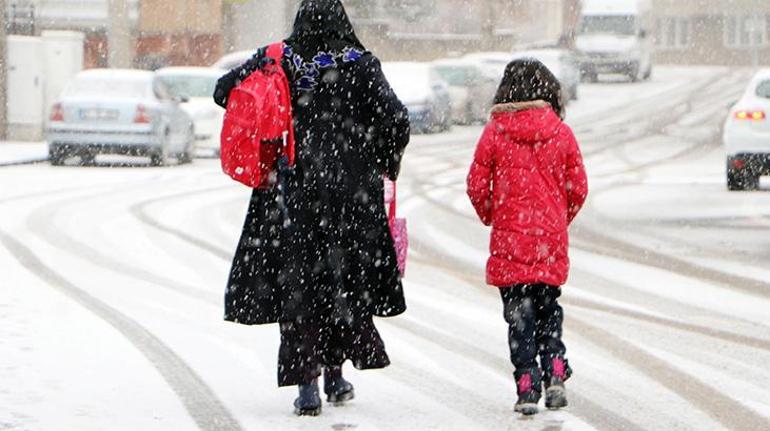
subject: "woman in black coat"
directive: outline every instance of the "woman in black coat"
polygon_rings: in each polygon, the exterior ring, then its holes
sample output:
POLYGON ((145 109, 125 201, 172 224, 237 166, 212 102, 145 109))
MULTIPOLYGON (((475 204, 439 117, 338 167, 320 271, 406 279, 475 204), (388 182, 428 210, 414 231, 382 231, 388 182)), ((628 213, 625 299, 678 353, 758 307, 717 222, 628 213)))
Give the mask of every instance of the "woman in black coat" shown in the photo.
MULTIPOLYGON (((248 325, 280 323, 281 333, 278 373, 279 386, 300 386, 300 395, 295 404, 297 414, 319 415, 321 406, 317 380, 323 370, 324 388, 330 402, 343 402, 353 398, 353 386, 342 377, 342 363, 350 359, 358 370, 388 367, 389 359, 372 316, 390 317, 403 313, 406 309, 393 241, 390 233, 383 198, 383 176, 395 180, 409 136, 408 113, 384 77, 379 61, 361 45, 339 0, 304 0, 300 5, 292 35, 287 40, 282 65, 290 81, 297 152, 296 167, 279 174, 285 190, 254 190, 242 235, 232 266, 225 301, 225 320, 248 325)), ((215 95, 216 102, 225 107, 230 90, 251 73, 267 63, 264 47, 249 62, 220 78, 215 95)))

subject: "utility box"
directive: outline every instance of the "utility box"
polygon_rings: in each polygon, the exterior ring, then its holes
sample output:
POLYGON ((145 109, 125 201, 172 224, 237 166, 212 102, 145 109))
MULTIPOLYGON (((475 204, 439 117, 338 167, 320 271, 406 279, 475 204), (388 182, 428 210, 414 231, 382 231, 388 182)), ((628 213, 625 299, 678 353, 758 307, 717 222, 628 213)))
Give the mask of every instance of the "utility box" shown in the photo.
POLYGON ((42 134, 45 121, 45 110, 43 106, 45 102, 44 61, 42 39, 33 37, 11 35, 7 37, 7 98, 8 136, 9 140, 30 141, 37 141, 42 140, 42 134))
POLYGON ((58 99, 65 88, 78 73, 83 70, 84 60, 84 45, 85 35, 79 32, 67 31, 43 31, 41 37, 43 42, 45 87, 44 112, 47 113, 58 99))

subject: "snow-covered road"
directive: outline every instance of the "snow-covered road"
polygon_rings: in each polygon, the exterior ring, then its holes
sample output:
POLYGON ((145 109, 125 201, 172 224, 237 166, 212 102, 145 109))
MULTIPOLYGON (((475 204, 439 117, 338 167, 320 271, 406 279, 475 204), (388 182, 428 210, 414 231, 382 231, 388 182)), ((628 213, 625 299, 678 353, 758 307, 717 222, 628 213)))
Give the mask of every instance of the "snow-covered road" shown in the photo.
POLYGON ((586 157, 592 189, 591 200, 572 232, 574 269, 564 297, 567 347, 575 375, 568 383, 571 407, 522 420, 512 414, 515 392, 499 295, 482 282, 488 232, 476 219, 464 193, 465 177, 480 127, 457 128, 450 134, 415 137, 407 153, 400 189, 401 212, 409 218, 412 247, 406 291, 410 309, 403 317, 378 321, 394 365, 381 372, 348 372, 359 396, 349 407, 327 407, 320 418, 295 418, 290 407, 296 391, 275 388, 278 329, 274 326, 247 328, 221 322, 223 289, 250 192, 221 175, 216 161, 204 160, 177 168, 121 167, 54 168, 44 164, 0 169, 0 430, 592 430, 770 430, 770 253, 770 204, 766 192, 728 193, 724 185, 724 158, 717 138, 726 107, 742 91, 749 72, 710 68, 659 68, 651 83, 582 86, 580 101, 570 106, 568 122, 575 128, 586 157))

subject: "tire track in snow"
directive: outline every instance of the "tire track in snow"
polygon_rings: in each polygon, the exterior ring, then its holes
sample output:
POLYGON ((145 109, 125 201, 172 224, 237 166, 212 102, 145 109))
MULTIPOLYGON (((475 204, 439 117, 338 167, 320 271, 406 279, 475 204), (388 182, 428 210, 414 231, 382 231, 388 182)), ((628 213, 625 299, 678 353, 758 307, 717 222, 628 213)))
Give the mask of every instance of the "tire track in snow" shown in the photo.
POLYGON ((111 307, 78 287, 48 266, 31 250, 0 229, 0 243, 10 251, 19 264, 51 287, 56 289, 75 302, 110 325, 131 343, 153 366, 177 395, 189 414, 202 431, 239 431, 243 429, 203 380, 170 348, 154 335, 138 323, 116 309, 111 307))
MULTIPOLYGON (((52 202, 31 212, 27 219, 27 228, 42 240, 59 249, 81 258, 93 264, 130 277, 177 292, 208 303, 215 303, 220 300, 221 296, 192 286, 181 283, 171 278, 149 271, 142 266, 132 265, 121 259, 111 257, 61 230, 51 221, 56 219, 55 214, 65 207, 64 203, 72 199, 68 198, 52 202)), ((78 199, 91 199, 114 193, 111 190, 92 195, 79 197, 78 199)))
POLYGON ((189 197, 204 193, 229 189, 229 187, 218 187, 210 189, 189 191, 138 202, 130 207, 129 211, 134 217, 142 223, 155 229, 175 237, 183 241, 194 245, 198 248, 204 250, 218 258, 230 261, 233 257, 233 252, 229 252, 216 245, 198 238, 185 232, 162 223, 150 216, 147 212, 148 207, 154 204, 171 200, 189 197))

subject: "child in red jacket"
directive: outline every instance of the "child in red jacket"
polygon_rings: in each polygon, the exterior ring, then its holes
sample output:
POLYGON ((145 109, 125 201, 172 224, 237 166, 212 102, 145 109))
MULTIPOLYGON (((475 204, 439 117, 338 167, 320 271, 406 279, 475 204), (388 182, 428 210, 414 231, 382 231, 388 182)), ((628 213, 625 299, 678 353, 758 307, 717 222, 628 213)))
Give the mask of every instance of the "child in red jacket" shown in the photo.
POLYGON ((519 397, 514 411, 529 415, 537 413, 542 391, 545 386, 547 408, 558 409, 567 405, 564 383, 570 376, 571 370, 565 357, 566 349, 562 341, 563 310, 558 303, 562 285, 566 283, 569 269, 568 246, 568 227, 580 210, 588 194, 587 179, 580 150, 571 129, 561 121, 564 113, 561 97, 561 85, 551 72, 536 59, 515 60, 508 65, 496 96, 491 118, 478 145, 467 181, 468 195, 478 215, 484 224, 492 227, 490 247, 491 255, 487 267, 488 284, 499 287, 504 305, 504 316, 509 325, 509 342, 519 397))

